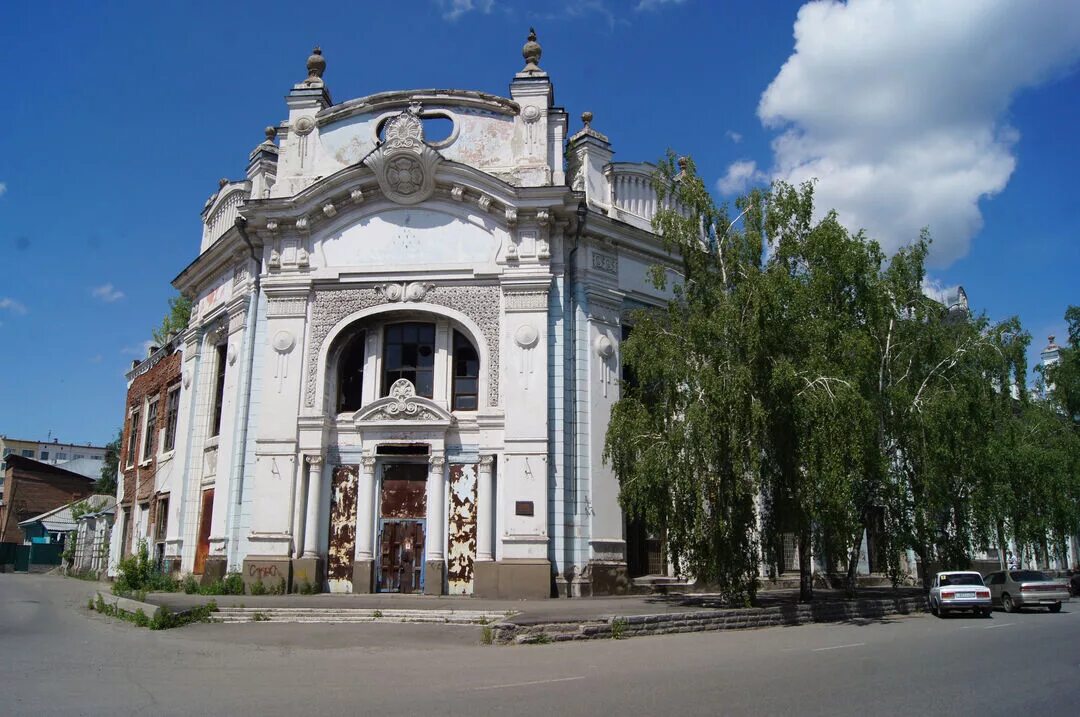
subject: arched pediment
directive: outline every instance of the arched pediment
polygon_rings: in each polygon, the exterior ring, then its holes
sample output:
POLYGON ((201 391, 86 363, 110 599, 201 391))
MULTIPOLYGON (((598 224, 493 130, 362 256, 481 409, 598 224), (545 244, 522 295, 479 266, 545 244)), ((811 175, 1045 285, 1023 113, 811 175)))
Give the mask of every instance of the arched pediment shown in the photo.
POLYGON ((410 380, 402 378, 394 382, 388 396, 379 399, 362 408, 354 414, 353 421, 357 428, 383 426, 449 426, 454 420, 453 415, 431 399, 416 395, 415 387, 410 380))

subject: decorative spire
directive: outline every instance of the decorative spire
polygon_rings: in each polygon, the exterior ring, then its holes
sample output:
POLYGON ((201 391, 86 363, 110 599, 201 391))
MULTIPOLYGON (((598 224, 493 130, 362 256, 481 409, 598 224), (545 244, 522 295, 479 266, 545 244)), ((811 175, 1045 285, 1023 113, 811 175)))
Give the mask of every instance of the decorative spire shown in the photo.
POLYGON ((227 178, 222 178, 220 179, 219 180, 219 189, 223 188, 229 183, 229 179, 227 178))
POLYGON ((275 127, 271 126, 267 126, 264 131, 265 137, 267 142, 272 144, 276 138, 277 131, 275 127))
POLYGON ((540 58, 542 53, 542 47, 537 41, 537 36, 534 28, 530 27, 528 38, 522 49, 522 54, 526 62, 522 72, 526 73, 537 72, 543 72, 538 64, 540 58))
POLYGON ((593 113, 590 111, 586 111, 581 114, 581 119, 585 128, 590 128, 593 117, 593 113))
POLYGON ((307 60, 308 79, 304 82, 310 84, 321 82, 326 66, 326 61, 322 56, 322 51, 320 47, 316 46, 307 60))

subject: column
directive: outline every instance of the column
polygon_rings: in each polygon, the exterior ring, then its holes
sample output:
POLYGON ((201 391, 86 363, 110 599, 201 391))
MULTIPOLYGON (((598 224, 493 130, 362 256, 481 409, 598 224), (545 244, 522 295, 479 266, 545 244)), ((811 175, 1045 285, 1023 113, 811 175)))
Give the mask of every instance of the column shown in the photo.
POLYGON ((304 538, 304 558, 318 558, 318 531, 319 511, 322 497, 322 489, 321 470, 323 459, 321 455, 309 455, 305 457, 308 467, 308 484, 304 538))
POLYGON ((427 483, 427 533, 425 537, 425 572, 424 593, 430 595, 442 595, 445 578, 445 562, 444 545, 447 522, 444 472, 445 458, 442 454, 433 454, 429 460, 429 473, 427 483))
POLYGON ((375 489, 375 472, 376 460, 373 455, 367 455, 362 458, 361 472, 359 477, 356 528, 357 534, 356 561, 373 561, 375 489))
POLYGON ((495 511, 495 504, 492 480, 492 473, 493 457, 489 455, 481 457, 478 469, 477 494, 477 561, 490 561, 494 560, 493 551, 493 527, 495 511))

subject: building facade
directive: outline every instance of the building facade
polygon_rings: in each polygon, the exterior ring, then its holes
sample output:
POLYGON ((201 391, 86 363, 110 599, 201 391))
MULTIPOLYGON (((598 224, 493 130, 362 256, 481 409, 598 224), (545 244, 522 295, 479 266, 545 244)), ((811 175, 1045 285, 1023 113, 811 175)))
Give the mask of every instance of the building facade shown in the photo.
POLYGON ((180 472, 177 466, 178 427, 181 398, 182 343, 176 338, 161 347, 154 347, 146 359, 135 362, 127 375, 128 386, 118 462, 114 536, 109 545, 111 562, 114 569, 119 560, 137 550, 141 541, 146 541, 149 552, 159 564, 165 560, 165 533, 169 511, 169 502, 180 472))
POLYGON ((86 476, 15 454, 8 457, 4 483, 4 493, 0 503, 0 542, 13 543, 22 543, 25 537, 19 523, 93 494, 94 481, 86 476))
POLYGON ((61 465, 77 460, 82 461, 79 472, 84 474, 88 472, 83 466, 88 461, 96 461, 99 473, 107 448, 88 444, 76 444, 62 443, 57 439, 42 441, 11 438, 6 436, 0 436, 0 453, 3 461, 0 465, 0 475, 5 470, 8 456, 13 455, 29 458, 50 465, 61 465))
POLYGON ((526 597, 605 594, 626 590, 628 539, 637 564, 655 567, 663 562, 645 555, 658 542, 622 520, 616 478, 601 458, 610 409, 619 396, 619 348, 626 311, 664 301, 646 278, 649 266, 670 261, 650 228, 656 202, 648 163, 615 163, 609 139, 591 127, 591 113, 571 136, 569 114, 555 103, 552 80, 539 66, 541 47, 531 34, 507 98, 469 90, 390 91, 334 104, 323 78, 326 63, 318 48, 308 60, 308 76, 286 95, 288 117, 250 154, 246 178, 223 181, 204 208, 200 255, 173 281, 195 304, 181 341, 178 422, 162 554, 174 572, 211 576, 240 570, 246 581, 317 585, 334 592, 392 591, 526 597))

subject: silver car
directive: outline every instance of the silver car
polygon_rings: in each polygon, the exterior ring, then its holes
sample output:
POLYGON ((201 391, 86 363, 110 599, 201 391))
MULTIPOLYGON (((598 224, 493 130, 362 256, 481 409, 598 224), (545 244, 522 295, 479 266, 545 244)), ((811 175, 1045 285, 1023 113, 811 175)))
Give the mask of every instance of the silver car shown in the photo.
POLYGON ((981 573, 972 571, 944 571, 936 574, 931 585, 928 598, 931 613, 944 618, 948 613, 963 610, 971 610, 977 615, 989 617, 992 609, 990 591, 983 585, 981 573))
POLYGON ((1046 607, 1052 612, 1060 612, 1063 602, 1068 601, 1070 596, 1067 583, 1063 580, 1051 578, 1040 571, 1030 570, 995 571, 986 576, 984 584, 990 589, 994 605, 1000 604, 1006 612, 1014 612, 1025 607, 1046 607))

